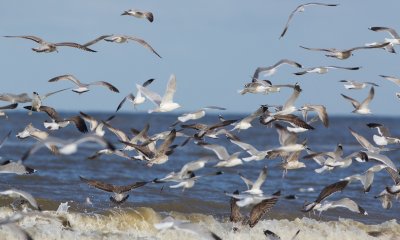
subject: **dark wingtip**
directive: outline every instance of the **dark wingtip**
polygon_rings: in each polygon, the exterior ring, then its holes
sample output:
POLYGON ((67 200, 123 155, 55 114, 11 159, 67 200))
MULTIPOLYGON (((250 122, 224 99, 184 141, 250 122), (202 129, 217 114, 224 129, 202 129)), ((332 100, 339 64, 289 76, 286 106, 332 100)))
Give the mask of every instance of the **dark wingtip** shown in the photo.
POLYGON ((24 174, 31 174, 36 172, 36 170, 32 168, 25 166, 25 169, 26 173, 24 174))

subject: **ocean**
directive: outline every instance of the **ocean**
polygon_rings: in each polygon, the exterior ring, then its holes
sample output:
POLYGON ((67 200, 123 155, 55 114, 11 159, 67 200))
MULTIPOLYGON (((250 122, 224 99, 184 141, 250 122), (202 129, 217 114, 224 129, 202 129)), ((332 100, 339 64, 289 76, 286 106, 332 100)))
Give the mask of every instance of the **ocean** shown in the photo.
MULTIPOLYGON (((216 161, 212 161, 195 174, 202 175, 221 170, 223 175, 205 177, 198 180, 194 187, 186 190, 169 188, 169 184, 149 184, 129 192, 130 196, 125 203, 117 206, 109 200, 110 194, 91 187, 80 180, 79 176, 99 180, 117 185, 124 185, 138 181, 149 181, 160 178, 173 171, 178 171, 186 163, 207 156, 215 157, 214 153, 191 142, 182 147, 178 146, 165 164, 148 167, 144 162, 124 159, 116 156, 104 155, 92 161, 86 158, 101 148, 96 144, 86 143, 80 146, 77 153, 70 155, 53 155, 44 147, 29 157, 24 164, 38 171, 30 175, 0 174, 0 191, 15 188, 29 192, 35 197, 43 210, 41 214, 36 214, 32 211, 17 223, 35 239, 206 239, 202 236, 175 229, 159 231, 153 226, 165 217, 172 216, 176 219, 187 220, 213 232, 222 239, 267 239, 262 231, 271 230, 283 239, 290 239, 300 229, 297 239, 400 239, 399 202, 394 200, 392 208, 385 210, 375 196, 394 183, 385 170, 376 173, 370 192, 365 193, 359 181, 352 182, 344 191, 328 197, 331 201, 346 197, 351 198, 367 211, 369 215, 361 215, 342 208, 331 209, 321 213, 305 213, 301 211, 303 203, 314 201, 324 187, 348 176, 363 172, 376 163, 372 161, 361 163, 355 161, 347 168, 340 168, 319 174, 313 170, 320 167, 312 160, 301 160, 308 167, 289 171, 284 178, 280 159, 270 159, 248 162, 232 168, 215 168, 216 161), (233 232, 233 224, 229 222, 230 198, 224 194, 236 190, 243 191, 247 189, 238 172, 255 181, 264 165, 268 168, 267 179, 262 188, 266 195, 281 190, 281 196, 276 204, 254 228, 244 226, 233 232), (55 213, 60 204, 67 202, 70 207, 67 211, 55 213), (297 199, 285 199, 289 195, 295 195, 297 199), (92 204, 86 203, 88 197, 92 204), (310 188, 314 191, 303 191, 310 188)), ((326 128, 320 123, 313 124, 316 129, 298 135, 299 142, 307 138, 307 146, 314 151, 333 151, 338 143, 343 145, 345 155, 363 149, 349 132, 349 127, 372 142, 374 131, 365 125, 370 122, 382 123, 389 128, 394 136, 399 136, 398 119, 378 116, 368 117, 330 116, 330 128, 326 128)), ((2 160, 18 160, 36 142, 33 138, 21 140, 14 136, 30 123, 38 129, 44 129, 43 122, 46 118, 45 114, 35 113, 30 116, 25 112, 16 112, 1 120, 0 138, 12 130, 11 136, 0 150, 2 160)), ((146 123, 150 124, 149 135, 168 130, 178 115, 166 114, 136 114, 118 113, 110 124, 128 133, 131 128, 142 129, 146 123)), ((262 125, 256 120, 251 128, 234 133, 243 141, 249 143, 259 150, 279 147, 278 136, 275 128, 262 125)), ((82 135, 72 125, 57 131, 51 131, 50 135, 71 140, 82 135)), ((0 195, 0 220, 13 214, 12 198, 0 195)), ((218 139, 206 139, 206 142, 227 146, 229 154, 241 150, 222 136, 218 139)), ((18 239, 14 230, 3 225, 0 229, 0 239, 18 239)), ((105 137, 118 147, 122 147, 116 136, 106 129, 105 137)), ((384 152, 398 166, 399 150, 384 152)), ((219 121, 217 115, 208 115, 197 122, 214 123, 219 121)), ((115 113, 89 113, 97 119, 106 119, 115 113)), ((245 115, 227 114, 225 119, 242 119, 245 115)), ((186 139, 178 136, 173 143, 180 144, 186 139)), ((61 116, 73 116, 77 113, 65 112, 61 116)), ((248 154, 243 152, 240 156, 245 158, 248 154)), ((242 213, 250 212, 247 207, 242 213)))

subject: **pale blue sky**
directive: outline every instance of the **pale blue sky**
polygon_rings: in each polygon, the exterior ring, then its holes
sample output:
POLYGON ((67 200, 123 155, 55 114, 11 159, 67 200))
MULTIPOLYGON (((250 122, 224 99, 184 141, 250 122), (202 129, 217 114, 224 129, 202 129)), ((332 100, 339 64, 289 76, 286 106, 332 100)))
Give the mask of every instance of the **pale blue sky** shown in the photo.
MULTIPOLYGON (((340 92, 362 101, 367 95, 369 90, 355 91, 345 90, 338 80, 345 79, 376 82, 381 86, 376 89, 376 95, 371 105, 372 113, 379 115, 385 114, 398 115, 391 108, 398 109, 400 102, 394 95, 400 88, 377 76, 381 74, 400 76, 399 54, 390 54, 380 49, 356 51, 353 57, 347 60, 339 60, 325 57, 324 53, 304 50, 299 45, 328 48, 349 48, 384 39, 389 34, 372 32, 367 28, 373 26, 387 26, 400 30, 398 11, 400 7, 400 1, 320 1, 327 3, 340 3, 339 7, 308 7, 305 12, 295 15, 285 37, 279 41, 279 36, 291 11, 298 5, 307 1, 254 0, 250 1, 222 0, 181 1, 175 0, 162 1, 148 0, 144 1, 76 0, 61 1, 47 0, 5 0, 0 2, 0 35, 35 35, 52 42, 72 41, 83 43, 104 34, 126 34, 142 38, 154 47, 163 58, 159 58, 146 49, 135 43, 121 44, 102 42, 92 46, 98 53, 90 53, 70 48, 60 48, 59 53, 37 53, 30 50, 36 43, 22 39, 0 38, 0 62, 2 71, 1 92, 19 93, 36 91, 44 93, 70 86, 68 82, 47 83, 48 79, 59 75, 71 73, 84 82, 103 80, 110 82, 121 90, 119 95, 102 88, 94 88, 81 96, 69 91, 48 98, 45 104, 61 110, 91 110, 114 111, 120 100, 130 92, 135 92, 135 83, 141 83, 150 78, 156 79, 150 88, 163 94, 170 73, 177 74, 177 92, 174 99, 183 106, 179 111, 188 111, 209 105, 225 106, 229 112, 251 113, 261 104, 283 104, 292 91, 284 89, 281 93, 273 95, 240 95, 236 92, 243 87, 258 66, 269 66, 283 58, 295 60, 307 67, 326 65, 335 65, 351 67, 362 66, 361 71, 348 71, 334 70, 324 75, 310 74, 299 77, 292 74, 298 70, 287 66, 281 67, 276 74, 268 78, 274 83, 279 84, 299 82, 303 90, 297 104, 309 103, 326 105, 330 114, 349 114, 352 110, 351 104, 341 97, 340 92), (145 20, 127 16, 119 16, 123 11, 132 8, 152 11, 155 19, 152 24, 145 20)), ((143 111, 154 107, 148 103, 138 107, 143 111)), ((135 112, 131 106, 125 106, 122 111, 135 112)))

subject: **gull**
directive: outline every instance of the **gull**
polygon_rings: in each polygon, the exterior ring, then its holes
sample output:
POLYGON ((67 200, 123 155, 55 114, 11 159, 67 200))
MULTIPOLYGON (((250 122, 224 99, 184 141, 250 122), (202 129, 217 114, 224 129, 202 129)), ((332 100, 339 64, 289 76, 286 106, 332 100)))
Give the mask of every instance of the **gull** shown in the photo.
POLYGON ((15 189, 8 189, 10 190, 0 191, 0 195, 7 195, 12 198, 22 198, 29 202, 32 207, 40 211, 42 211, 41 210, 34 197, 29 193, 21 190, 15 189))
POLYGON ((44 146, 48 147, 51 146, 56 146, 58 150, 58 153, 65 155, 69 155, 74 153, 78 151, 78 146, 86 142, 94 142, 102 146, 112 150, 116 150, 114 146, 103 138, 96 135, 88 134, 76 139, 67 140, 53 137, 49 137, 46 139, 33 145, 23 156, 20 160, 25 160, 31 155, 44 146))
POLYGON ((367 157, 366 153, 365 153, 361 151, 357 151, 348 155, 344 157, 342 157, 343 153, 343 150, 341 145, 339 144, 335 152, 316 153, 302 157, 306 159, 309 158, 313 158, 313 159, 317 156, 325 155, 328 158, 322 163, 323 167, 319 169, 316 169, 315 172, 320 173, 326 170, 331 170, 335 168, 336 167, 345 168, 349 167, 352 163, 353 158, 355 158, 355 160, 359 162, 363 162, 368 161, 368 157, 367 157))
POLYGON ((307 73, 313 73, 324 74, 328 72, 330 68, 331 69, 336 69, 353 70, 358 70, 362 67, 349 67, 331 66, 318 66, 320 67, 307 68, 306 70, 299 72, 293 73, 296 75, 303 75, 307 73))
POLYGON ((89 91, 89 86, 93 86, 94 85, 106 87, 111 91, 118 93, 119 93, 119 90, 111 84, 107 82, 103 81, 97 81, 89 83, 83 83, 79 81, 76 77, 70 74, 66 74, 68 75, 61 75, 53 78, 48 81, 49 82, 55 82, 63 80, 67 80, 73 82, 79 88, 72 89, 72 91, 80 94, 84 93, 88 91, 89 91))
POLYGON ((174 126, 179 123, 186 122, 190 120, 196 120, 204 117, 206 113, 206 110, 226 110, 226 108, 215 106, 206 106, 196 111, 188 113, 183 114, 178 117, 177 120, 172 126, 174 126))
POLYGON ((368 215, 368 213, 354 201, 348 198, 342 198, 342 199, 335 201, 329 202, 331 201, 325 201, 321 203, 319 203, 312 209, 320 212, 321 215, 322 211, 325 211, 331 208, 335 208, 340 207, 346 208, 351 211, 354 212, 364 215, 368 215))
MULTIPOLYGON (((89 123, 89 131, 100 137, 103 137, 105 133, 104 129, 103 131, 104 124, 103 121, 99 121, 97 120, 93 117, 81 111, 80 114, 81 115, 83 120, 89 123)), ((112 115, 104 121, 105 123, 109 123, 115 116, 116 115, 112 115)))
POLYGON ((250 144, 238 140, 230 139, 229 139, 230 141, 241 148, 249 154, 251 155, 250 157, 242 158, 242 160, 246 162, 255 160, 257 161, 265 159, 268 153, 268 150, 262 151, 258 151, 255 147, 250 144))
POLYGON ((302 112, 303 117, 306 121, 307 119, 308 112, 313 111, 317 113, 318 117, 321 121, 325 127, 329 127, 329 120, 328 115, 326 109, 326 107, 322 105, 308 104, 304 104, 300 109, 302 112))
MULTIPOLYGON (((141 104, 145 102, 145 97, 143 97, 139 88, 140 85, 136 84, 137 92, 136 97, 131 93, 126 96, 119 104, 116 110, 116 112, 121 108, 126 101, 127 100, 129 100, 133 105, 135 109, 136 107, 136 106, 141 104)), ((154 80, 155 79, 149 79, 142 84, 143 89, 144 88, 151 84, 154 80)))
POLYGON ((71 42, 65 42, 55 43, 47 42, 40 38, 35 36, 5 36, 3 37, 12 38, 21 38, 31 40, 39 44, 39 48, 32 48, 33 51, 38 52, 45 52, 47 53, 57 51, 58 53, 57 47, 63 46, 76 48, 87 51, 91 52, 95 52, 97 51, 91 49, 86 46, 77 43, 71 42))
POLYGON ((264 201, 265 200, 270 200, 269 202, 273 204, 275 204, 277 201, 280 195, 280 191, 277 192, 271 195, 255 194, 232 194, 226 193, 224 194, 228 196, 237 199, 236 204, 239 207, 245 207, 251 205, 256 205, 264 201))
POLYGON ((282 161, 283 159, 281 166, 283 169, 283 173, 282 177, 284 177, 287 175, 288 171, 288 170, 292 170, 296 169, 305 168, 306 166, 304 163, 299 161, 299 157, 301 153, 301 151, 293 151, 295 152, 291 152, 288 156, 282 156, 282 161))
POLYGON ((190 178, 193 172, 198 170, 204 168, 206 164, 209 160, 209 158, 202 158, 195 161, 192 161, 184 165, 179 172, 172 172, 168 174, 163 178, 159 179, 155 179, 154 181, 162 182, 177 181, 190 178))
POLYGON ((335 193, 341 191, 347 186, 349 182, 347 181, 341 181, 334 183, 327 186, 322 190, 315 201, 310 203, 305 203, 302 210, 304 212, 308 212, 310 211, 319 204, 325 199, 335 193))
POLYGON ((24 129, 24 130, 20 132, 15 136, 19 139, 24 139, 31 136, 38 140, 45 140, 49 135, 47 132, 43 131, 40 130, 34 127, 33 127, 32 123, 29 123, 24 129))
POLYGON ((267 167, 265 166, 260 173, 256 181, 254 182, 246 178, 241 174, 239 172, 239 174, 241 178, 247 186, 248 190, 247 190, 242 193, 246 193, 256 195, 262 195, 263 193, 264 192, 260 189, 262 184, 265 182, 267 175, 267 167))
POLYGON ((263 105, 260 107, 254 112, 248 116, 239 121, 238 121, 233 124, 234 126, 234 128, 230 131, 239 130, 245 130, 251 127, 251 122, 255 119, 261 116, 261 115, 269 108, 263 105))
POLYGON ((237 91, 242 95, 243 95, 247 93, 251 93, 255 94, 260 93, 265 94, 279 92, 282 87, 289 87, 294 88, 294 85, 286 84, 277 85, 273 85, 271 81, 267 80, 260 80, 256 78, 253 78, 251 82, 244 85, 244 89, 237 91))
MULTIPOLYGON (((264 215, 271 210, 278 200, 279 194, 279 192, 275 193, 277 195, 275 195, 271 198, 262 200, 254 206, 251 209, 249 217, 246 217, 241 214, 240 209, 237 203, 241 201, 234 197, 239 196, 239 191, 236 190, 233 194, 229 194, 231 195, 230 204, 231 212, 230 217, 230 221, 236 223, 241 222, 243 226, 248 224, 251 228, 255 226, 264 215)), ((236 229, 238 228, 233 228, 236 229)))
POLYGON ((292 94, 280 110, 272 114, 275 115, 283 115, 290 114, 297 110, 297 109, 294 105, 295 102, 299 96, 302 91, 302 90, 298 84, 296 83, 293 89, 293 93, 292 94))
POLYGON ((363 49, 383 48, 384 47, 388 45, 390 43, 384 43, 382 44, 374 45, 370 46, 366 46, 354 47, 349 49, 339 50, 341 49, 331 48, 310 48, 302 46, 299 46, 302 48, 307 50, 316 51, 324 51, 330 53, 324 56, 331 57, 343 60, 348 58, 352 56, 353 55, 352 51, 363 49))
POLYGON ((271 158, 275 158, 279 156, 282 157, 288 157, 291 153, 301 151, 307 148, 306 145, 306 140, 301 143, 297 143, 297 134, 289 131, 281 125, 276 123, 275 125, 274 125, 277 130, 279 137, 279 142, 282 146, 268 151, 267 157, 271 159, 271 158))
POLYGON ((377 153, 366 151, 361 151, 367 155, 368 160, 375 160, 380 162, 387 166, 389 168, 390 168, 395 171, 398 172, 398 170, 396 166, 391 159, 384 155, 377 153))
POLYGON ((17 108, 18 104, 19 103, 12 103, 14 104, 10 104, 5 106, 0 106, 0 116, 6 116, 4 117, 8 118, 8 115, 6 115, 5 111, 2 110, 14 109, 17 108))
POLYGON ((0 95, 0 99, 1 101, 5 101, 13 103, 24 103, 31 102, 32 100, 32 98, 26 93, 17 94, 9 93, 1 93, 0 95))
POLYGON ((370 85, 378 87, 379 85, 376 84, 372 82, 359 82, 352 80, 341 80, 338 82, 343 82, 346 89, 356 89, 356 90, 365 88, 368 85, 370 85))
POLYGON ((366 125, 370 128, 376 128, 379 134, 379 136, 374 134, 373 136, 373 140, 375 143, 376 144, 380 146, 385 146, 388 144, 399 144, 400 142, 400 138, 391 136, 391 134, 388 128, 381 124, 377 123, 369 123, 366 125))
POLYGON ((288 130, 295 133, 304 132, 310 130, 314 130, 314 127, 313 127, 295 115, 291 114, 282 115, 278 114, 273 114, 275 115, 262 115, 260 118, 260 123, 266 125, 267 125, 272 122, 277 121, 283 121, 289 123, 292 127, 287 126, 287 130, 288 130))
POLYGON ((382 151, 387 151, 390 149, 380 148, 382 147, 377 147, 373 145, 365 138, 350 128, 349 129, 350 133, 352 134, 360 145, 369 152, 378 153, 379 153, 382 151))
MULTIPOLYGON (((273 232, 269 230, 264 230, 263 232, 266 237, 270 240, 281 240, 281 237, 280 237, 276 234, 273 232)), ((291 240, 295 240, 300 232, 300 228, 294 235, 291 239, 291 240)))
POLYGON ((170 131, 170 132, 161 145, 157 148, 153 150, 145 147, 148 145, 144 146, 138 145, 128 142, 120 141, 125 144, 133 147, 138 151, 143 154, 144 158, 148 161, 147 166, 150 167, 154 164, 163 164, 167 162, 174 149, 178 146, 176 145, 171 145, 174 140, 176 136, 176 130, 174 129, 170 131))
POLYGON ((149 182, 135 182, 131 184, 122 186, 119 186, 102 182, 100 181, 87 179, 81 176, 80 177, 81 181, 85 182, 88 185, 107 192, 112 192, 113 196, 110 197, 110 201, 111 201, 116 204, 120 204, 124 202, 128 199, 129 195, 126 193, 134 189, 135 189, 143 186, 149 182))
POLYGON ((146 18, 149 22, 153 22, 154 18, 152 13, 150 12, 141 11, 136 9, 130 9, 128 10, 123 12, 121 15, 125 15, 132 16, 138 18, 146 18))
POLYGON ((398 86, 400 86, 400 79, 396 77, 384 75, 379 75, 379 76, 388 80, 394 83, 398 86))
POLYGON ((197 224, 192 223, 188 221, 175 220, 173 217, 169 216, 165 218, 160 222, 153 225, 157 230, 164 231, 167 229, 174 229, 186 232, 194 235, 203 240, 222 240, 222 238, 221 238, 214 233, 204 227, 201 226, 197 224))
POLYGON ((255 71, 253 75, 253 79, 258 79, 260 73, 264 73, 267 76, 273 75, 281 65, 286 64, 293 66, 293 67, 302 68, 302 65, 294 61, 287 59, 282 59, 275 64, 271 66, 267 67, 258 67, 255 71))
POLYGON ((214 176, 223 174, 222 170, 217 172, 211 173, 199 176, 196 176, 194 172, 190 172, 188 177, 183 179, 177 180, 175 181, 179 183, 178 184, 169 186, 171 188, 178 188, 182 187, 182 193, 185 189, 190 188, 192 188, 197 180, 203 177, 210 176, 214 176))
POLYGON ((341 144, 338 144, 336 148, 333 152, 325 152, 321 153, 314 152, 309 149, 306 149, 306 150, 308 154, 302 158, 307 159, 313 159, 318 165, 322 166, 321 168, 313 170, 317 173, 320 173, 326 170, 330 170, 334 169, 334 166, 332 166, 335 162, 336 160, 340 160, 343 154, 343 148, 341 144))
POLYGON ((124 43, 130 41, 134 41, 138 43, 151 51, 160 58, 162 57, 157 53, 153 47, 144 40, 133 36, 123 35, 112 35, 103 39, 106 40, 104 41, 119 43, 124 43))
POLYGON ((0 164, 0 174, 5 173, 10 173, 20 175, 27 175, 36 172, 36 170, 27 166, 23 165, 21 161, 13 162, 15 161, 7 160, 0 164))
MULTIPOLYGON (((221 129, 221 128, 232 124, 238 120, 224 120, 217 123, 208 125, 199 123, 192 124, 186 125, 188 124, 182 124, 181 127, 184 128, 189 128, 193 129, 198 130, 198 133, 194 134, 194 138, 197 139, 201 139, 205 136, 213 138, 218 138, 219 133, 220 134, 224 134, 229 135, 229 134, 225 129, 221 129), (224 131, 219 131, 222 130, 224 131)), ((235 137, 230 137, 233 138, 235 137)))
POLYGON ((381 204, 384 209, 390 209, 392 206, 392 200, 395 195, 391 194, 385 189, 378 195, 374 197, 378 199, 381 201, 381 204))
POLYGON ((343 94, 341 94, 344 98, 350 101, 355 109, 352 111, 353 113, 364 114, 371 114, 371 110, 368 107, 369 104, 372 100, 374 96, 374 87, 372 86, 366 99, 364 99, 361 103, 354 99, 343 94))
POLYGON ((31 106, 24 106, 24 108, 29 110, 32 111, 44 112, 50 117, 52 121, 51 122, 45 121, 44 124, 45 128, 51 130, 57 130, 61 128, 63 128, 67 126, 72 122, 74 123, 76 127, 79 131, 84 133, 88 132, 88 130, 84 120, 79 116, 80 115, 67 118, 61 118, 54 108, 53 108, 46 106, 41 106, 37 109, 35 109, 31 106))
MULTIPOLYGON (((388 32, 392 38, 386 38, 385 37, 384 42, 388 42, 391 44, 387 45, 387 46, 386 50, 390 52, 395 53, 393 46, 396 45, 400 45, 400 37, 397 32, 393 29, 388 27, 378 27, 374 26, 376 27, 369 27, 370 30, 377 32, 383 31, 384 32, 388 32)), ((377 43, 371 43, 374 44, 379 44, 377 43)))
POLYGON ((283 31, 280 36, 280 39, 284 36, 288 29, 289 25, 289 24, 295 13, 300 12, 298 13, 304 12, 305 8, 305 7, 310 6, 337 6, 340 4, 331 4, 319 3, 313 2, 315 3, 310 3, 302 4, 298 6, 293 10, 289 16, 283 31))
POLYGON ((205 142, 196 142, 196 144, 206 149, 213 151, 217 156, 220 161, 214 166, 217 167, 233 167, 239 165, 243 163, 239 156, 241 152, 236 152, 231 155, 229 154, 224 146, 214 144, 210 144, 205 142))
POLYGON ((374 179, 374 173, 375 173, 387 168, 389 166, 382 164, 378 164, 380 165, 375 165, 371 167, 366 171, 362 174, 356 174, 340 180, 344 181, 343 180, 349 181, 349 183, 353 181, 359 180, 363 186, 364 190, 365 193, 369 192, 373 181, 374 179))
POLYGON ((42 105, 42 101, 48 97, 54 94, 70 89, 71 88, 65 88, 60 90, 52 92, 51 92, 41 96, 37 92, 33 92, 33 98, 32 96, 31 106, 32 110, 31 109, 30 114, 32 114, 32 111, 38 111, 42 105))
POLYGON ((176 91, 176 78, 174 74, 172 74, 169 79, 165 93, 163 97, 162 97, 158 94, 146 88, 141 86, 137 86, 139 90, 143 93, 142 94, 156 105, 156 108, 148 111, 149 113, 156 112, 167 112, 172 111, 180 107, 182 107, 177 103, 173 102, 173 98, 176 91))

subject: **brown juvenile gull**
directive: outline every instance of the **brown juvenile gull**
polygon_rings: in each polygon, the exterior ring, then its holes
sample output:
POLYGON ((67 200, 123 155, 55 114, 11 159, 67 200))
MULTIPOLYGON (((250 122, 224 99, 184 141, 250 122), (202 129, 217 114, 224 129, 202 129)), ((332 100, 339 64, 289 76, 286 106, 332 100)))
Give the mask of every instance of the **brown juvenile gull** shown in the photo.
POLYGON ((113 203, 120 204, 124 202, 128 199, 129 195, 126 193, 133 189, 141 187, 148 183, 149 182, 135 182, 131 184, 123 186, 119 186, 102 182, 100 181, 87 179, 81 176, 80 175, 80 179, 88 185, 107 192, 112 192, 114 195, 110 197, 110 199, 113 203))
POLYGON ((55 82, 63 80, 67 80, 72 82, 79 87, 72 90, 73 91, 80 94, 85 92, 89 91, 89 86, 93 86, 94 85, 106 87, 111 91, 119 93, 119 90, 111 84, 109 82, 101 81, 97 81, 89 83, 83 83, 79 81, 76 77, 70 74, 66 74, 68 75, 61 75, 53 78, 48 81, 49 82, 55 82))
POLYGON ((58 53, 57 47, 63 46, 76 48, 87 51, 91 52, 95 52, 97 51, 91 49, 86 46, 77 43, 71 42, 65 42, 55 43, 47 42, 40 38, 35 36, 30 36, 26 35, 28 36, 5 36, 3 37, 14 38, 21 38, 30 40, 34 41, 39 44, 40 44, 38 48, 32 48, 33 51, 38 52, 45 52, 47 53, 57 51, 58 53))
POLYGON ((288 29, 289 25, 290 22, 296 12, 300 12, 298 13, 304 12, 305 8, 305 7, 310 6, 337 6, 340 4, 329 4, 321 3, 313 2, 315 3, 310 3, 302 4, 298 6, 293 10, 289 16, 283 31, 280 36, 281 39, 284 36, 288 29))
POLYGON ((153 22, 154 18, 153 14, 150 12, 142 11, 135 9, 130 9, 128 10, 123 12, 121 15, 125 15, 132 16, 138 18, 146 18, 149 22, 153 22))

